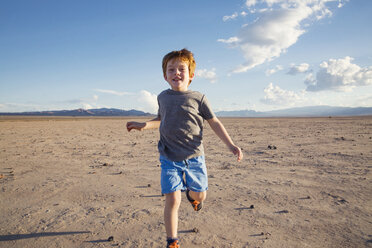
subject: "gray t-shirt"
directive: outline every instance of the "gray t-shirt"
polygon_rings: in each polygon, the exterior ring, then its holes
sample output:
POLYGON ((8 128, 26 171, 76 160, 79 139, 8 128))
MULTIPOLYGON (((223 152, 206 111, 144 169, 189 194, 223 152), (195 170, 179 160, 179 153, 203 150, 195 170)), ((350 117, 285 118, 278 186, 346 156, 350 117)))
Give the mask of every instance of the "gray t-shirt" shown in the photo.
POLYGON ((158 146, 160 154, 173 161, 180 161, 194 157, 204 155, 204 149, 202 144, 203 126, 203 122, 214 117, 215 116, 205 95, 195 91, 191 91, 181 92, 168 89, 159 94, 158 99, 159 108, 158 115, 161 121, 160 128, 160 140, 158 146))

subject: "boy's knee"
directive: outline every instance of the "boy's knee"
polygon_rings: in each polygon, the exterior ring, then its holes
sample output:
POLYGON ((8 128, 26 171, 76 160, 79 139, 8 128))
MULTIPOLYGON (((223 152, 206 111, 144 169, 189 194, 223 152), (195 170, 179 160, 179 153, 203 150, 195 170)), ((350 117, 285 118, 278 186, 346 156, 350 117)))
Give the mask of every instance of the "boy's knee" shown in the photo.
POLYGON ((168 206, 173 207, 178 207, 180 205, 181 201, 181 196, 180 192, 176 191, 178 192, 168 193, 170 194, 165 194, 166 198, 166 202, 168 206))
POLYGON ((207 195, 207 191, 199 192, 190 191, 189 194, 192 199, 197 201, 201 202, 205 200, 207 195))

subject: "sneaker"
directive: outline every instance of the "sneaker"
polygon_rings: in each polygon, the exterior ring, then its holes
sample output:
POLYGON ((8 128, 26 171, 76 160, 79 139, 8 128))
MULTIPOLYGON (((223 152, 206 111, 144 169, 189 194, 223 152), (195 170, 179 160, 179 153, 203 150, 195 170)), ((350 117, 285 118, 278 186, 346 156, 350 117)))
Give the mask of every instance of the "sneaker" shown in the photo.
POLYGON ((180 248, 179 242, 178 239, 171 239, 167 240, 167 248, 180 248))
POLYGON ((191 190, 187 189, 186 191, 186 195, 188 200, 191 204, 192 205, 194 210, 197 211, 201 210, 203 205, 203 203, 192 199, 189 194, 189 191, 191 190))

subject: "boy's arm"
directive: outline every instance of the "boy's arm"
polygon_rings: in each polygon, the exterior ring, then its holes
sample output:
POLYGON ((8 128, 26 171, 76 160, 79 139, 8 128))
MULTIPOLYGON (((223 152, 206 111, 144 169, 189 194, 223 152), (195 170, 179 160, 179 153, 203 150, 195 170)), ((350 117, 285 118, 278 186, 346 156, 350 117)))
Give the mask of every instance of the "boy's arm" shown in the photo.
POLYGON ((209 124, 212 129, 216 134, 227 146, 232 153, 237 156, 238 161, 239 161, 243 158, 243 154, 240 148, 234 144, 232 140, 221 122, 219 120, 217 117, 214 117, 208 120, 207 120, 209 124))
POLYGON ((152 129, 159 128, 160 124, 160 118, 158 117, 155 118, 149 121, 145 122, 127 122, 126 126, 128 131, 130 131, 133 129, 140 131, 148 129, 152 129))

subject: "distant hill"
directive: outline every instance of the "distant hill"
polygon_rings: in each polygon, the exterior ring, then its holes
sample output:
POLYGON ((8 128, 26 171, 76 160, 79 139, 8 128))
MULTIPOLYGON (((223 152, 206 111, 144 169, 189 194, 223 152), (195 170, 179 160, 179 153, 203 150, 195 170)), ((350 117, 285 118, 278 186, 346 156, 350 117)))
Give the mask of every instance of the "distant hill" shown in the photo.
POLYGON ((262 112, 258 112, 251 110, 229 111, 222 111, 216 112, 216 115, 222 117, 312 117, 335 116, 355 116, 372 115, 372 107, 358 107, 354 108, 348 107, 343 107, 321 106, 312 106, 308 107, 303 107, 293 108, 271 111, 262 112))
POLYGON ((46 111, 27 112, 5 113, 0 113, 0 115, 17 116, 21 116, 19 115, 26 116, 149 116, 152 114, 141 111, 135 110, 123 110, 112 108, 102 108, 98 109, 90 109, 86 110, 84 109, 68 110, 46 111))
MULTIPOLYGON (((216 112, 216 115, 220 117, 307 117, 340 116, 355 116, 372 115, 372 107, 358 107, 354 108, 346 107, 317 106, 311 106, 309 107, 302 107, 263 112, 259 112, 252 110, 226 111, 222 111, 216 112)), ((86 110, 84 109, 68 110, 46 111, 26 112, 0 113, 0 115, 17 116, 89 116, 151 116, 152 114, 132 109, 133 110, 124 110, 112 108, 101 108, 99 109, 90 109, 86 110)))
POLYGON ((236 111, 219 111, 215 113, 217 116, 222 117, 261 117, 265 116, 265 112, 259 112, 252 110, 240 110, 236 111))

